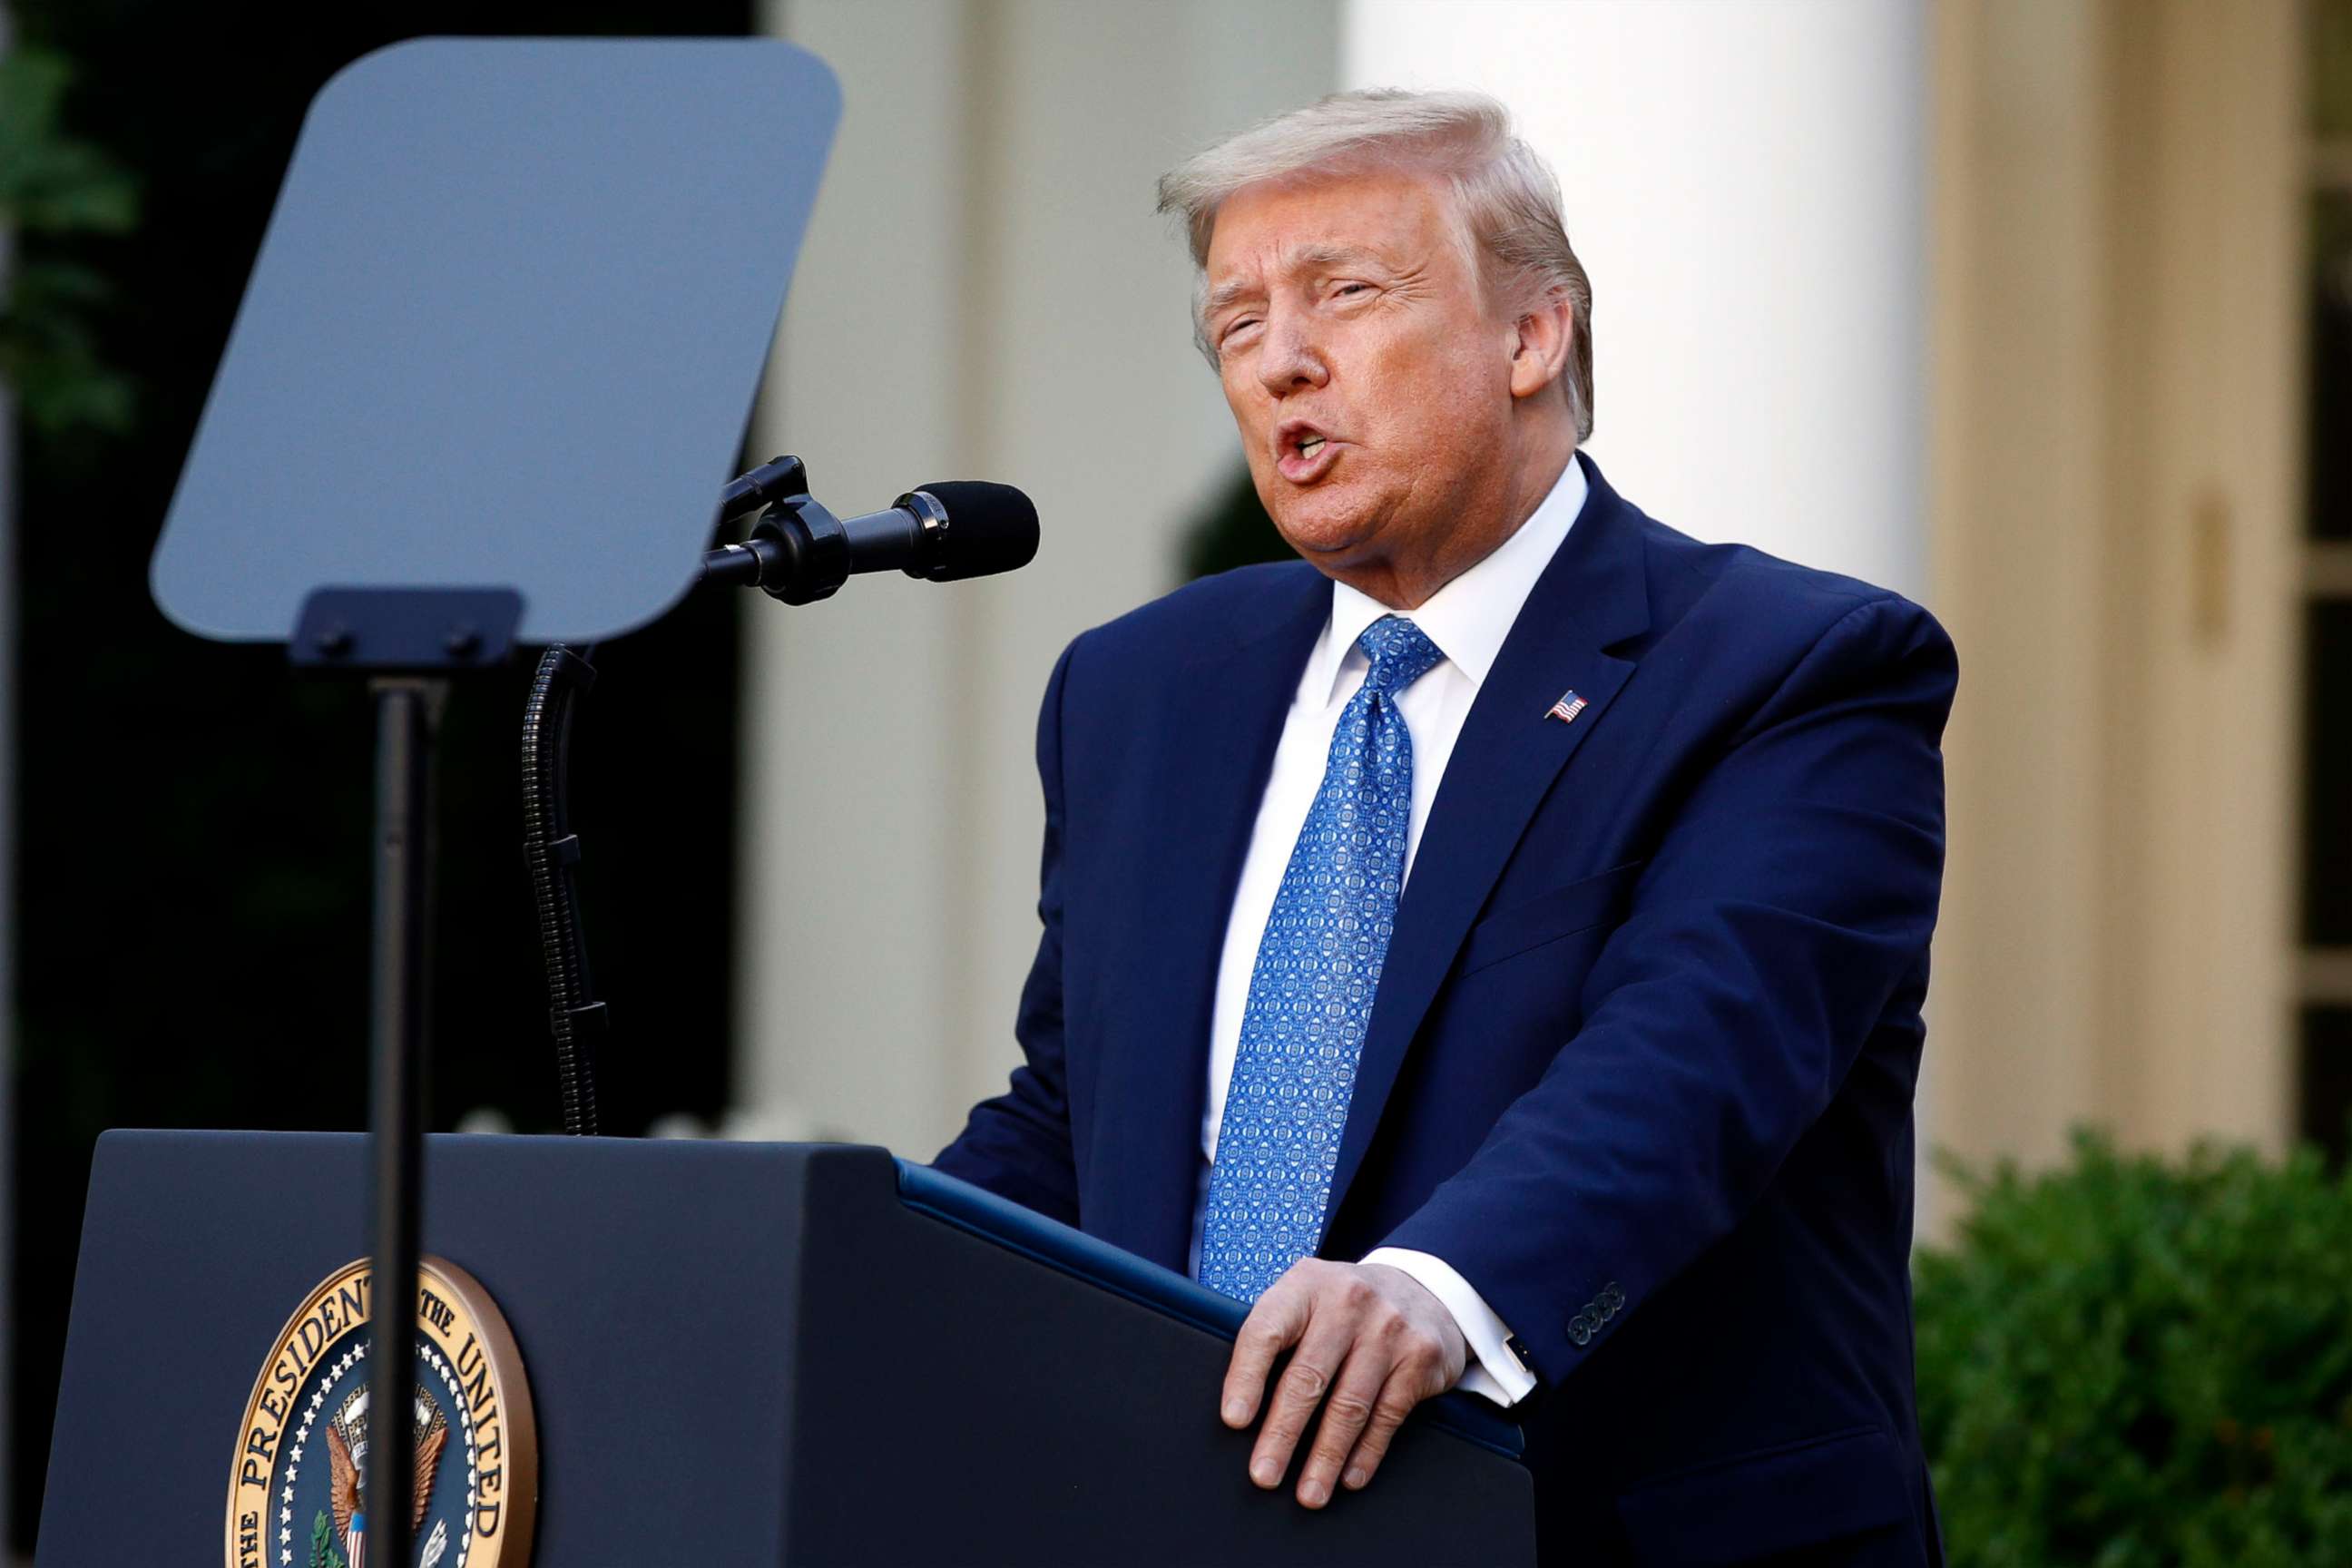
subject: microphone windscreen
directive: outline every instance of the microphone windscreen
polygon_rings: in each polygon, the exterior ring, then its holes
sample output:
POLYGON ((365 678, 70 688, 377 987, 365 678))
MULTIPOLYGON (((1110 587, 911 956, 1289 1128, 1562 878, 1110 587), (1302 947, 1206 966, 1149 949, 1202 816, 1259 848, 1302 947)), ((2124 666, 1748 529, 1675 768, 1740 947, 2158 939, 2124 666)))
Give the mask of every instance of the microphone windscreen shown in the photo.
POLYGON ((1010 571, 1026 565, 1035 555, 1039 541, 1039 521, 1034 505, 1024 492, 1014 487, 982 481, 943 481, 921 486, 947 512, 949 522, 940 557, 924 574, 929 581, 952 581, 1010 571))

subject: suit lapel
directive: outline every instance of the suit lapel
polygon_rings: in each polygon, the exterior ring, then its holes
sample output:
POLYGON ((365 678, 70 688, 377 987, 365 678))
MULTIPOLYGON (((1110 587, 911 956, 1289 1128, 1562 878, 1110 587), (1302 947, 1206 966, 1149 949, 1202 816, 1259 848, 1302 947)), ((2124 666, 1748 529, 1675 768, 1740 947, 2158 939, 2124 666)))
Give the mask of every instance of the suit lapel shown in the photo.
POLYGON ((1207 1059, 1218 969, 1235 889, 1283 727, 1304 666, 1329 616, 1329 582, 1302 563, 1279 584, 1273 605, 1256 600, 1254 621, 1201 639, 1205 652, 1181 665, 1160 711, 1144 718, 1162 737, 1151 816, 1160 849, 1133 858, 1136 973, 1111 1026, 1118 1048, 1106 1055, 1095 1157, 1117 1167, 1086 1217, 1088 1231, 1180 1271, 1185 1270, 1201 1160, 1200 1127, 1205 1106, 1207 1059))
POLYGON ((1327 1214, 1335 1215, 1360 1165, 1410 1045, 1472 923, 1538 805, 1567 763, 1592 735, 1635 665, 1602 651, 1647 629, 1649 617, 1642 542, 1635 516, 1582 456, 1590 489, 1587 504, 1528 597, 1467 715, 1433 805, 1402 898, 1362 1049, 1327 1214), (1546 714, 1570 689, 1586 704, 1569 723, 1546 714))

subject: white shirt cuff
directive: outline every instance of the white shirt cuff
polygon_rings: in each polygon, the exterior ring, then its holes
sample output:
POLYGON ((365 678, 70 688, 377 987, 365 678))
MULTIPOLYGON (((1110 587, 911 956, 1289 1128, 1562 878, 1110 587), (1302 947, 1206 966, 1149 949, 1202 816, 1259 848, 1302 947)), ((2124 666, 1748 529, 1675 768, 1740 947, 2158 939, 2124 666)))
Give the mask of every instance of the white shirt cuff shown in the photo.
POLYGON ((1480 1395, 1501 1406, 1515 1405, 1534 1390, 1538 1379, 1508 1349, 1509 1329, 1456 1270, 1434 1256, 1411 1249, 1385 1247, 1374 1249, 1360 1262, 1390 1266, 1408 1274, 1440 1300, 1460 1328, 1473 1358, 1454 1387, 1480 1395))

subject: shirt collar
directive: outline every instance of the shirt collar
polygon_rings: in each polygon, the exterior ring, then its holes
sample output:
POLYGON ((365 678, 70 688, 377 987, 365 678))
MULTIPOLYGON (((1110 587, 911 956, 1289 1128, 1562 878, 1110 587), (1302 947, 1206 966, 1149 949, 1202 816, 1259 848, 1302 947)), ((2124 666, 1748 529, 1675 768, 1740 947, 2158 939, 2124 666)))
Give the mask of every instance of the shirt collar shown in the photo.
MULTIPOLYGON (((1474 688, 1481 686, 1520 610, 1582 509, 1589 489, 1580 462, 1572 456, 1558 481, 1529 518, 1499 546, 1408 615, 1450 661, 1469 678, 1474 688)), ((1330 616, 1324 639, 1318 647, 1312 689, 1328 703, 1351 656, 1359 666, 1367 663, 1356 641, 1375 620, 1395 612, 1371 597, 1335 579, 1330 616)))

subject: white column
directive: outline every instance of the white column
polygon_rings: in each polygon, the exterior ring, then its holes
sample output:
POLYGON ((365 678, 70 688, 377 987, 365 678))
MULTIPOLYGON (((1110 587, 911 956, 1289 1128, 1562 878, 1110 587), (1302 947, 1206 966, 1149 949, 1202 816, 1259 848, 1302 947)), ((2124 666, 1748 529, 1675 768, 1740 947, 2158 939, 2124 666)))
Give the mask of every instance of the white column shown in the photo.
MULTIPOLYGON (((1916 0, 1347 0, 1341 60, 1346 86, 1475 87, 1502 99, 1559 176, 1569 232, 1594 287, 1595 434, 1589 449, 1622 493, 1664 521, 1703 539, 1744 542, 1810 565, 1848 573, 1927 601, 1925 466, 1927 14, 1916 0)), ((1936 1131, 1931 1049, 1918 1115, 1922 1170, 1936 1131)), ((1921 1182, 1922 1219, 1933 1225, 1934 1184, 1921 1182)))
MULTIPOLYGON (((843 1135, 903 1144, 937 1122, 936 1056, 950 1025, 938 977, 949 921, 940 893, 952 863, 955 810, 939 799, 955 729, 954 621, 969 605, 898 578, 866 578, 821 605, 795 609, 748 597, 744 694, 737 1102, 779 1136, 843 1135)), ((957 402, 964 355, 959 280, 968 268, 966 190, 952 155, 966 137, 973 39, 965 6, 945 0, 924 5, 793 4, 787 31, 832 63, 844 83, 845 111, 796 276, 756 442, 761 458, 789 450, 806 459, 816 492, 844 515, 877 507, 914 483, 964 468, 957 402)))
POLYGON ((1318 96, 1333 86, 1337 0, 1265 7, 1242 0, 1169 6, 1045 0, 792 0, 777 29, 824 57, 843 79, 845 116, 797 275, 758 445, 806 458, 816 493, 837 510, 870 509, 921 480, 967 477, 1016 483, 1039 503, 1045 542, 1033 567, 996 581, 943 586, 864 577, 816 607, 749 604, 737 1094, 744 1130, 857 1136, 927 1157, 1017 1060, 1010 1023, 1035 937, 1036 855, 1043 817, 1031 752, 1037 702, 1055 654, 1073 635, 1173 586, 1181 527, 1238 458, 1215 380, 1191 349, 1189 260, 1151 205, 1153 180, 1187 151, 1239 124, 1318 96))
POLYGON ((1474 87, 1501 98, 1559 175, 1570 235, 1593 281, 1597 433, 1589 448, 1621 492, 1664 521, 1705 539, 1736 540, 1916 595, 1923 587, 1925 11, 1908 0, 1347 0, 1341 62, 1347 86, 1474 87))

